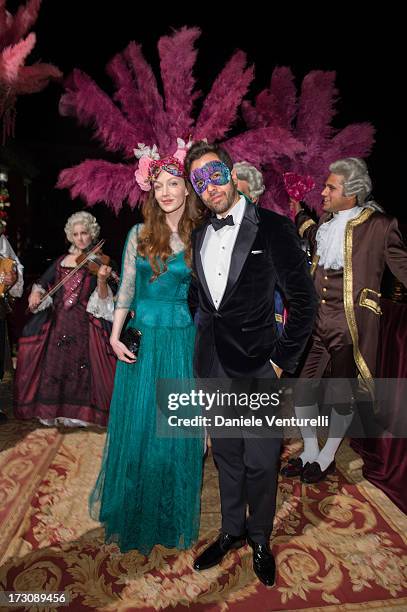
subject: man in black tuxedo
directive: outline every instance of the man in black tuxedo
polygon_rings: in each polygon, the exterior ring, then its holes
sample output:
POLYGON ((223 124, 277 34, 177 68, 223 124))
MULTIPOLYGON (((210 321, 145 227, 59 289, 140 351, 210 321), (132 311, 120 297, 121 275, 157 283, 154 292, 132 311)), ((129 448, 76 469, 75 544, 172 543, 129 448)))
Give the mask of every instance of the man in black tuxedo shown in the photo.
MULTIPOLYGON (((198 142, 190 148, 185 161, 185 168, 195 190, 212 214, 207 221, 192 234, 194 280, 191 285, 190 296, 191 311, 200 305, 194 362, 195 375, 199 378, 268 378, 280 376, 283 371, 294 372, 312 329, 316 307, 315 292, 294 226, 289 219, 255 206, 238 191, 231 175, 233 164, 227 152, 219 146, 198 142), (289 317, 282 336, 277 335, 274 312, 274 292, 277 281, 289 304, 289 317)), ((281 439, 256 437, 240 430, 238 438, 212 438, 212 450, 219 473, 222 516, 222 534, 195 560, 194 569, 203 570, 218 564, 229 550, 243 546, 247 539, 253 550, 253 567, 260 580, 269 587, 275 583, 275 562, 268 545, 274 519, 281 439), (246 505, 250 513, 246 519, 246 505)))

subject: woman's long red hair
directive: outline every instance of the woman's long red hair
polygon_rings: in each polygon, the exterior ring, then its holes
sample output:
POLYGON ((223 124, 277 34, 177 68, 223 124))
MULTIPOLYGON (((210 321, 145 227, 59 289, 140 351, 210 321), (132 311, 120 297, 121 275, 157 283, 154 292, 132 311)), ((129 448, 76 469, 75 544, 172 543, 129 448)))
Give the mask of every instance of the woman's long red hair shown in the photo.
MULTIPOLYGON (((138 253, 142 256, 148 259, 153 271, 152 281, 156 279, 159 275, 167 270, 167 261, 172 253, 170 245, 171 230, 166 222, 166 215, 160 207, 155 197, 153 188, 150 193, 142 208, 144 223, 139 235, 138 246, 138 253)), ((198 199, 191 186, 187 183, 188 196, 186 198, 185 209, 178 225, 178 234, 185 247, 185 260, 187 265, 191 268, 192 260, 191 235, 193 229, 199 225, 203 220, 205 215, 205 208, 198 199)))

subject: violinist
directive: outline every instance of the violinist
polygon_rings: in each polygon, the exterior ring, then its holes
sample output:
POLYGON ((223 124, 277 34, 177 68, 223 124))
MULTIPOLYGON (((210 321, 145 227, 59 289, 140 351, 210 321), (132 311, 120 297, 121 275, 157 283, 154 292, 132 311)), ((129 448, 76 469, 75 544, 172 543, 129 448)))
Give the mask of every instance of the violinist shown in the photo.
POLYGON ((74 427, 91 425, 106 426, 113 385, 116 359, 109 342, 114 308, 113 293, 108 281, 112 274, 112 265, 93 248, 100 233, 100 228, 94 216, 87 212, 82 211, 72 215, 67 221, 65 228, 66 237, 71 245, 68 252, 59 257, 33 286, 29 298, 29 309, 34 313, 24 328, 19 343, 14 398, 15 417, 23 419, 37 418, 42 424, 50 426, 61 425, 74 427), (87 265, 90 254, 97 261, 96 265, 87 265))

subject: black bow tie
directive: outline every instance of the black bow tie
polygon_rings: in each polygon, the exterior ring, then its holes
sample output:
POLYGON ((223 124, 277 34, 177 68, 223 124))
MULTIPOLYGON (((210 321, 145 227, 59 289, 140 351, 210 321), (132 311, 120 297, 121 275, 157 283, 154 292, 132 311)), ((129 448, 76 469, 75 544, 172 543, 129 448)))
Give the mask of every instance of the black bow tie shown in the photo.
POLYGON ((212 225, 215 231, 217 231, 223 227, 228 225, 233 227, 234 223, 232 215, 228 215, 224 218, 217 218, 215 215, 210 218, 210 222, 212 225))

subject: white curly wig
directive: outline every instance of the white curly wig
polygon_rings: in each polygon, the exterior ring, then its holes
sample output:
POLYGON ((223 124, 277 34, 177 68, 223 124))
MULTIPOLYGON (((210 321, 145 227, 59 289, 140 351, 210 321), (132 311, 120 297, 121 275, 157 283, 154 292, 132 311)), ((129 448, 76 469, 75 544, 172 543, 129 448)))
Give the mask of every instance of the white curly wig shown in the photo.
POLYGON ((245 161, 241 161, 234 164, 233 168, 236 172, 237 178, 241 180, 246 180, 249 186, 250 192, 250 196, 253 200, 259 197, 264 193, 265 189, 262 173, 254 166, 245 161))
POLYGON ((338 160, 333 163, 329 166, 329 170, 334 174, 344 176, 343 188, 344 186, 343 192, 346 197, 356 196, 358 205, 362 207, 372 190, 372 182, 369 175, 367 166, 364 160, 360 158, 351 157, 338 160))
POLYGON ((75 225, 80 224, 86 228, 94 242, 98 238, 100 231, 100 227, 95 217, 89 213, 85 211, 81 211, 76 213, 75 213, 69 217, 64 228, 67 238, 70 243, 73 243, 73 229, 75 225))
POLYGON ((346 197, 356 196, 357 205, 361 207, 369 207, 381 212, 384 212, 383 208, 371 198, 372 188, 372 182, 368 172, 368 168, 366 163, 362 158, 350 157, 335 161, 329 167, 330 172, 337 175, 341 175, 344 177, 343 186, 343 192, 346 197))

